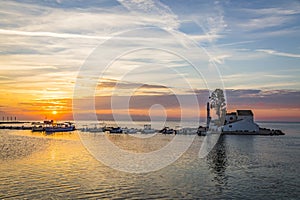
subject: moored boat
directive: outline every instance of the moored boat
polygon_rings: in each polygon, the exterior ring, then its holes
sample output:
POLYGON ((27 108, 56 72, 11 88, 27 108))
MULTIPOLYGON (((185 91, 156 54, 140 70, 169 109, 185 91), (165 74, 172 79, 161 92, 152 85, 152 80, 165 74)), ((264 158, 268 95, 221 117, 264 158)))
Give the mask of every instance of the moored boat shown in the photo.
POLYGON ((122 128, 123 133, 130 134, 135 134, 139 132, 140 132, 140 130, 135 128, 130 128, 124 127, 126 128, 122 128))
POLYGON ((105 127, 104 130, 104 132, 108 131, 110 133, 123 133, 122 129, 119 127, 105 127))
POLYGON ((145 124, 144 126, 144 130, 143 128, 142 133, 149 134, 155 133, 156 131, 156 130, 151 128, 151 124, 145 124))
POLYGON ((175 130, 168 127, 164 127, 163 129, 159 131, 159 133, 166 134, 176 134, 175 130))
POLYGON ((103 133, 105 129, 106 125, 105 123, 95 123, 90 125, 94 126, 92 127, 88 127, 88 125, 83 125, 83 128, 79 129, 80 130, 83 132, 87 132, 98 133, 103 133))
POLYGON ((73 123, 69 122, 65 122, 63 123, 53 123, 50 125, 45 127, 45 131, 49 133, 56 132, 63 132, 74 131, 75 129, 75 125, 73 123))
POLYGON ((31 128, 32 132, 41 132, 45 131, 45 129, 46 127, 51 125, 52 123, 53 125, 53 120, 46 120, 42 122, 32 122, 31 124, 31 128))

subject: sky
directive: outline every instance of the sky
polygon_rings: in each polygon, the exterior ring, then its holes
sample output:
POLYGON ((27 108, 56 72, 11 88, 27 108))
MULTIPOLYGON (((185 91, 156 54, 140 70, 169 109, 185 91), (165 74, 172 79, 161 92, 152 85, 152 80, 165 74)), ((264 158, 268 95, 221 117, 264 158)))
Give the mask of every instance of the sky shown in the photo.
POLYGON ((39 120, 54 118, 58 120, 74 119, 74 114, 81 119, 89 119, 91 113, 96 114, 99 119, 112 119, 112 115, 125 119, 137 119, 162 118, 177 119, 181 117, 198 120, 199 117, 205 117, 205 105, 210 92, 217 88, 223 89, 226 95, 228 112, 238 109, 252 109, 256 121, 300 121, 300 0, 267 0, 263 1, 229 0, 216 1, 210 0, 86 0, 21 0, 19 1, 1 1, 0 13, 0 121, 14 115, 19 119, 30 119, 39 120))

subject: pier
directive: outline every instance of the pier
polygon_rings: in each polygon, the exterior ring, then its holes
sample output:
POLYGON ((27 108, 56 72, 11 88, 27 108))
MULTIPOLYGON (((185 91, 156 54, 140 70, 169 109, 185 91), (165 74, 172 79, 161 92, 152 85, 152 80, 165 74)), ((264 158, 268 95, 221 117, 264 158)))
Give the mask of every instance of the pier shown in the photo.
POLYGON ((4 129, 15 130, 30 130, 33 128, 26 126, 0 126, 0 129, 4 129))
POLYGON ((0 123, 1 124, 21 124, 30 123, 30 122, 16 121, 3 121, 1 122, 0 123))
POLYGON ((30 130, 33 128, 30 126, 25 126, 25 124, 29 124, 31 122, 19 121, 3 121, 5 122, 0 122, 0 129, 18 130, 30 130))

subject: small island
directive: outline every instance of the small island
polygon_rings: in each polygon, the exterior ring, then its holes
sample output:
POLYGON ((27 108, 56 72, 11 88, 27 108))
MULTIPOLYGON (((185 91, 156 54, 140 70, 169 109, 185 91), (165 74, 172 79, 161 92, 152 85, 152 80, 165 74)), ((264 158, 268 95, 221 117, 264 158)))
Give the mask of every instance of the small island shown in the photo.
POLYGON ((207 131, 209 130, 211 121, 212 121, 211 114, 211 109, 214 109, 216 113, 217 119, 213 120, 221 129, 222 134, 227 135, 285 135, 281 130, 277 130, 259 127, 259 125, 254 122, 254 115, 252 110, 236 110, 236 112, 226 112, 226 102, 224 92, 222 89, 215 89, 211 94, 207 103, 206 127, 199 126, 197 133, 199 135, 206 135, 207 131))
POLYGON ((222 131, 223 134, 238 135, 284 135, 284 134, 281 130, 277 130, 264 128, 259 127, 259 125, 254 122, 254 116, 252 110, 237 110, 236 112, 226 113, 224 125, 222 131))

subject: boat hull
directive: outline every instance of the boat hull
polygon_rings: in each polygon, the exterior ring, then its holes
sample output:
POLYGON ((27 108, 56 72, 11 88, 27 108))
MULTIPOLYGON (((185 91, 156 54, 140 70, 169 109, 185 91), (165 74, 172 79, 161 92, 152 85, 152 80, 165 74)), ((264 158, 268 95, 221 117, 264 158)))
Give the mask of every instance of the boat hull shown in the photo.
POLYGON ((47 127, 46 126, 45 131, 49 133, 56 132, 66 132, 73 131, 76 129, 74 127, 70 127, 60 128, 47 127))

